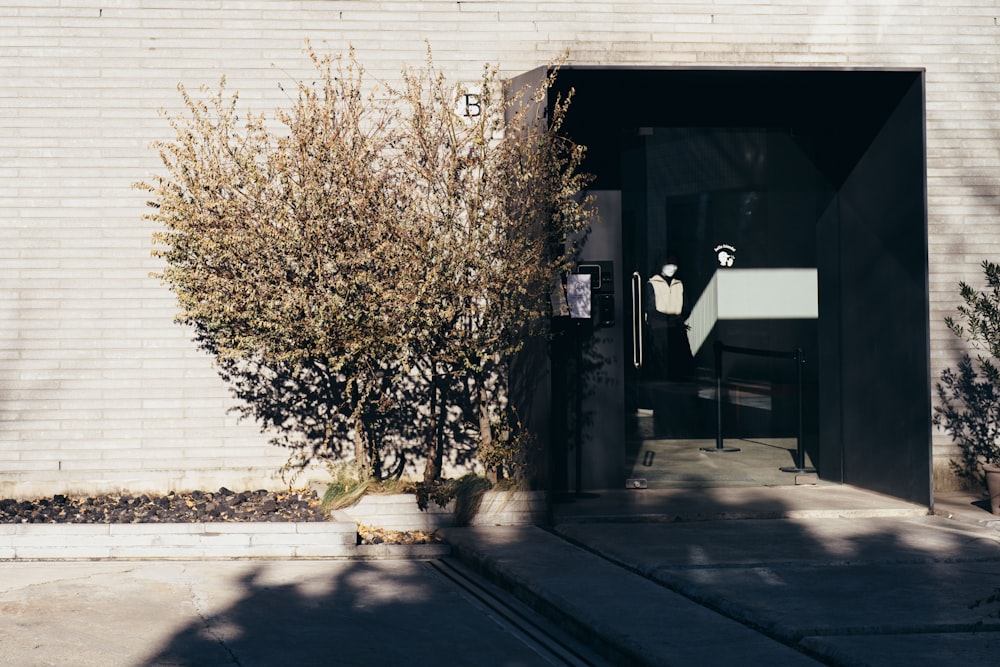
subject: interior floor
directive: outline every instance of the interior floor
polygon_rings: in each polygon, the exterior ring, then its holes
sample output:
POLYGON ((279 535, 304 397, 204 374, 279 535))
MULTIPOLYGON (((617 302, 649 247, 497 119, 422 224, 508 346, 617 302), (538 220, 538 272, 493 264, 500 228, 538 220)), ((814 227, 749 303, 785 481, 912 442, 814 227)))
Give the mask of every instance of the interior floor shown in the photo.
MULTIPOLYGON (((625 478, 645 480, 648 488, 654 489, 717 486, 775 486, 796 484, 796 472, 783 472, 780 468, 799 467, 796 438, 756 438, 736 439, 730 438, 723 441, 725 449, 736 448, 740 451, 718 451, 716 439, 645 439, 631 443, 628 449, 625 478)), ((805 467, 813 467, 810 457, 806 455, 805 467)), ((641 421, 650 417, 636 417, 641 421)))

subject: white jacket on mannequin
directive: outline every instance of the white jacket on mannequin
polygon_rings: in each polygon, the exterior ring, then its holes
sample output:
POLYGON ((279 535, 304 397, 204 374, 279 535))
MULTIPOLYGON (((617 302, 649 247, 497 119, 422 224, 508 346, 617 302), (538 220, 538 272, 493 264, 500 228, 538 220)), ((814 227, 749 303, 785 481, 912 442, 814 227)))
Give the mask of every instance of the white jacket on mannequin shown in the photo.
POLYGON ((648 283, 653 287, 655 310, 665 315, 679 315, 683 312, 684 298, 684 289, 682 281, 676 278, 669 281, 663 276, 658 274, 649 279, 648 283))

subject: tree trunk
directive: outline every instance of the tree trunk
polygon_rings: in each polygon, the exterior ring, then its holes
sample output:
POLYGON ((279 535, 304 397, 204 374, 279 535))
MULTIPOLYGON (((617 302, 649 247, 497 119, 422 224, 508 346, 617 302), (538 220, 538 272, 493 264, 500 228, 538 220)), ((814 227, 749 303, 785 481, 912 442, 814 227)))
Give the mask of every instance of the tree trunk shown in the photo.
POLYGON ((362 400, 357 388, 357 384, 350 383, 348 387, 350 405, 354 406, 354 411, 352 416, 354 435, 354 450, 355 464, 359 474, 366 475, 369 473, 368 448, 366 440, 367 433, 364 423, 364 411, 358 404, 362 400))
POLYGON ((423 479, 424 483, 432 483, 439 480, 441 476, 443 455, 441 439, 439 395, 438 383, 436 374, 431 375, 430 411, 427 438, 427 457, 424 470, 423 479))
POLYGON ((370 473, 368 461, 368 447, 366 441, 366 432, 362 418, 359 416, 354 418, 354 438, 355 462, 359 473, 366 476, 370 473))
MULTIPOLYGON (((480 452, 484 455, 488 455, 494 445, 488 393, 485 386, 480 385, 477 392, 477 404, 479 421, 480 443, 480 452)), ((498 481, 500 472, 497 467, 486 466, 486 477, 494 484, 498 481)))

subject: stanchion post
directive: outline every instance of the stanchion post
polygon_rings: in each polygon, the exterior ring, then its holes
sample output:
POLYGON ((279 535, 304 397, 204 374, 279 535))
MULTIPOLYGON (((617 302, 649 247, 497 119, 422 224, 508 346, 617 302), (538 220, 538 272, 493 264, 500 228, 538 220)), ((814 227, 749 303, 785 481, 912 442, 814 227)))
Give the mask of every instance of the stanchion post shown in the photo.
POLYGON ((797 460, 795 466, 783 467, 778 469, 783 472, 802 473, 816 473, 815 468, 805 466, 805 453, 803 431, 803 397, 802 368, 804 364, 804 360, 802 348, 796 348, 794 354, 794 358, 796 366, 797 416, 798 421, 797 428, 797 441, 796 456, 797 460))
POLYGON ((722 357, 723 353, 721 341, 716 341, 714 345, 714 354, 716 389, 716 403, 717 407, 716 414, 716 447, 720 450, 723 446, 722 423, 722 357))
POLYGON ((723 400, 722 393, 722 377, 723 371, 722 366, 723 352, 725 347, 723 343, 717 340, 714 345, 715 359, 716 391, 717 404, 716 423, 716 443, 715 447, 704 447, 700 448, 701 451, 709 453, 726 453, 739 452, 740 448, 724 446, 722 424, 722 404, 723 400))
POLYGON ((797 394, 797 437, 798 463, 799 467, 805 467, 805 462, 804 442, 803 433, 803 399, 802 370, 804 362, 802 347, 796 347, 795 352, 797 394))

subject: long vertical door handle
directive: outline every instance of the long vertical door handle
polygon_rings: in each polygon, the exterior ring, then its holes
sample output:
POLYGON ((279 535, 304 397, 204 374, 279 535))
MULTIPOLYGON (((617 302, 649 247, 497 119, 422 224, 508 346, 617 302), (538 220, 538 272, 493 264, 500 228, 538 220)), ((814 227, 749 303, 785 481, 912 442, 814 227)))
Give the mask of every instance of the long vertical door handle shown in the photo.
POLYGON ((632 294, 632 325, 633 347, 633 364, 636 369, 640 369, 643 364, 643 347, 642 324, 642 276, 637 272, 633 272, 631 280, 632 294))

